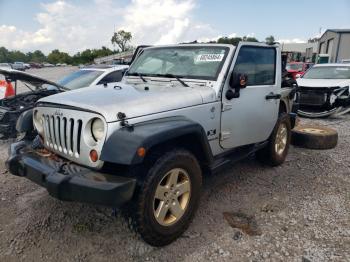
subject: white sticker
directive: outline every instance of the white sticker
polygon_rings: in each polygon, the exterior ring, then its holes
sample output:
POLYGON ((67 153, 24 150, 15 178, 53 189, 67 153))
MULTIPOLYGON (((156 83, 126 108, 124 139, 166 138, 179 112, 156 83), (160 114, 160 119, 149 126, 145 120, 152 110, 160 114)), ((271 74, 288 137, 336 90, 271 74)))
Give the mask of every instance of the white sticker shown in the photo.
POLYGON ((223 60, 224 56, 224 54, 200 54, 202 55, 198 55, 196 59, 197 62, 219 62, 223 60))

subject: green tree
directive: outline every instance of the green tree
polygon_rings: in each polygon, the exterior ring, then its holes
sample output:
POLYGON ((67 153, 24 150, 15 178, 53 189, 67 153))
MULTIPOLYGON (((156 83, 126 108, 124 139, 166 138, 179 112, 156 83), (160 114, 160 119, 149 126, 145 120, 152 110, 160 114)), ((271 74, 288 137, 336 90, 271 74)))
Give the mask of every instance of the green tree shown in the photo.
POLYGON ((28 62, 27 56, 22 52, 17 50, 13 50, 15 51, 10 51, 9 54, 9 61, 7 62, 16 62, 14 61, 28 62))
POLYGON ((103 45, 101 49, 93 49, 92 51, 94 58, 108 56, 114 54, 115 52, 108 48, 104 46, 103 45))
POLYGON ((126 51, 129 49, 128 44, 131 40, 132 39, 132 35, 131 32, 123 31, 125 30, 121 30, 119 31, 114 33, 111 39, 112 44, 117 44, 121 51, 122 52, 126 51))
POLYGON ((226 44, 233 44, 231 45, 237 46, 240 41, 242 41, 242 38, 240 37, 236 37, 230 38, 226 37, 222 37, 218 39, 217 42, 217 43, 226 44))
POLYGON ((41 50, 36 50, 33 52, 24 53, 20 51, 15 50, 11 51, 4 47, 0 47, 0 63, 12 63, 16 61, 41 63, 47 61, 54 64, 60 63, 64 63, 77 65, 82 64, 88 64, 93 63, 95 58, 100 57, 111 55, 120 52, 117 50, 112 50, 104 46, 100 47, 102 48, 96 49, 87 49, 81 52, 77 52, 76 54, 72 56, 67 53, 62 52, 57 49, 51 51, 47 57, 41 50))
POLYGON ((51 51, 47 58, 48 62, 53 64, 62 63, 67 63, 67 64, 71 63, 71 58, 68 53, 62 52, 61 53, 58 49, 54 49, 56 50, 51 51))
POLYGON ((4 47, 0 47, 0 63, 4 63, 9 62, 9 51, 4 47))
POLYGON ((30 61, 32 62, 41 63, 47 61, 47 57, 43 54, 43 52, 39 50, 36 50, 32 53, 31 54, 30 61))
POLYGON ((242 39, 242 41, 249 42, 260 42, 254 37, 244 36, 242 39))
POLYGON ((275 43, 275 39, 274 36, 271 35, 265 38, 266 43, 270 44, 275 43))

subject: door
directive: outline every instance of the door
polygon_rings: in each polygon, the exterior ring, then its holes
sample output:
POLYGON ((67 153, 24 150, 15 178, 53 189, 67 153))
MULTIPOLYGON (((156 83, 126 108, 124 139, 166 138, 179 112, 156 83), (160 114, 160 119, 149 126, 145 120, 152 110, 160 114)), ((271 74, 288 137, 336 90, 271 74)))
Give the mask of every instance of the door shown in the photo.
POLYGON ((244 74, 248 76, 247 84, 245 88, 240 89, 240 94, 238 98, 227 99, 225 95, 227 90, 231 89, 228 78, 223 89, 222 100, 223 106, 221 124, 221 134, 220 143, 223 148, 232 148, 244 145, 260 142, 267 140, 271 133, 277 120, 278 115, 279 105, 281 78, 281 63, 280 56, 276 53, 281 51, 274 46, 269 46, 265 44, 248 44, 240 43, 236 51, 230 71, 229 76, 231 75, 232 71, 237 74, 244 74))

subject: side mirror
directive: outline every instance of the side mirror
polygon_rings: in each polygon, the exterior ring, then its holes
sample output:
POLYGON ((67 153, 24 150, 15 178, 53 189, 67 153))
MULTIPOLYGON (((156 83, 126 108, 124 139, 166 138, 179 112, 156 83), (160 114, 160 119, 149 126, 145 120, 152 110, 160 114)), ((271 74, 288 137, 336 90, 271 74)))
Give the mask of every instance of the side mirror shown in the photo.
POLYGON ((229 84, 231 88, 226 93, 226 97, 229 101, 230 100, 234 98, 239 98, 240 96, 240 89, 245 88, 247 85, 248 78, 247 75, 243 74, 238 74, 234 72, 232 72, 230 77, 229 84))

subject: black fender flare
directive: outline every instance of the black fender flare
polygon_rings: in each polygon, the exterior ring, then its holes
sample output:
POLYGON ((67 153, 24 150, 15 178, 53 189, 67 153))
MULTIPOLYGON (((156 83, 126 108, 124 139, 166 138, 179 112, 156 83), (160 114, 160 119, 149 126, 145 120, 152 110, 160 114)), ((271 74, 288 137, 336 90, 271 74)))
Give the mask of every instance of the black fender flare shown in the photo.
POLYGON ((100 158, 102 161, 126 165, 132 165, 142 163, 144 159, 137 154, 138 148, 142 147, 146 149, 146 156, 149 149, 168 141, 188 135, 195 136, 198 142, 204 156, 204 161, 211 163, 213 160, 213 156, 205 131, 201 125, 185 117, 170 117, 139 123, 129 127, 124 127, 115 131, 105 142, 100 158))
POLYGON ((16 126, 16 130, 20 133, 29 132, 34 130, 33 121, 33 109, 29 109, 21 113, 17 121, 16 126))

